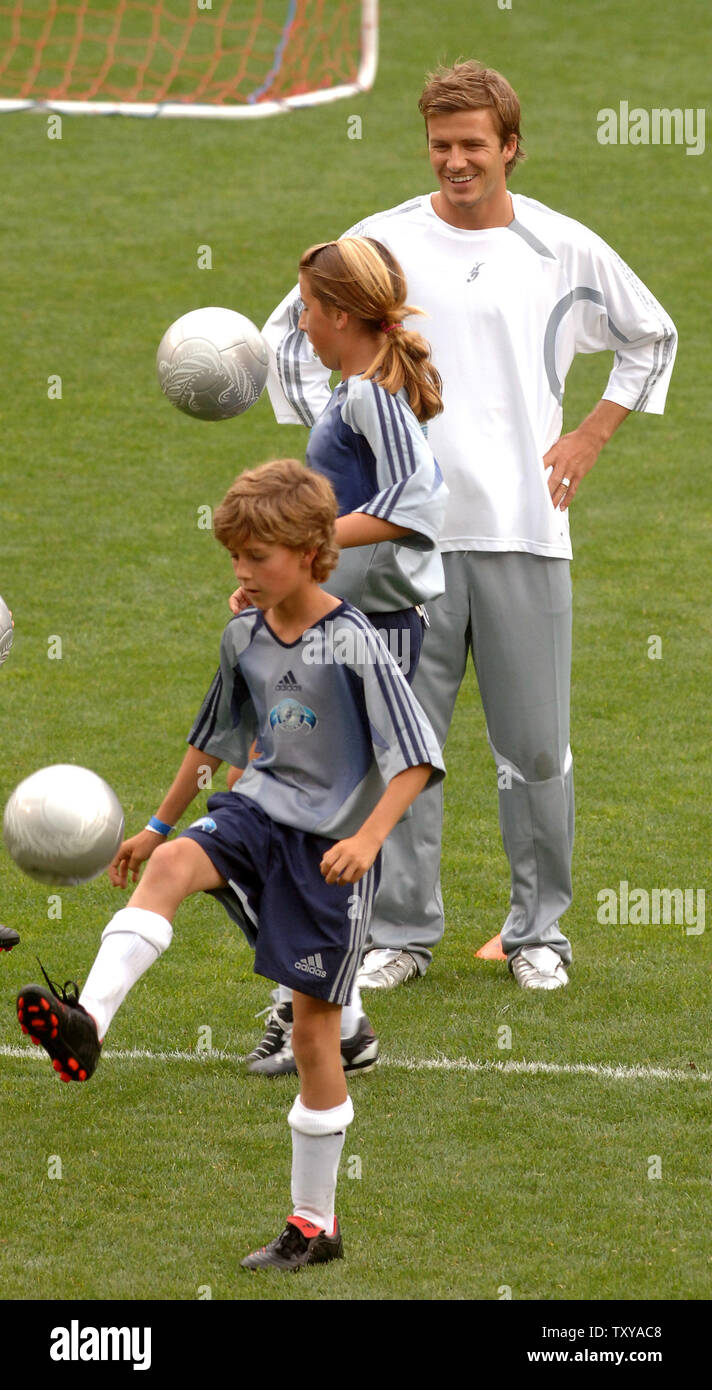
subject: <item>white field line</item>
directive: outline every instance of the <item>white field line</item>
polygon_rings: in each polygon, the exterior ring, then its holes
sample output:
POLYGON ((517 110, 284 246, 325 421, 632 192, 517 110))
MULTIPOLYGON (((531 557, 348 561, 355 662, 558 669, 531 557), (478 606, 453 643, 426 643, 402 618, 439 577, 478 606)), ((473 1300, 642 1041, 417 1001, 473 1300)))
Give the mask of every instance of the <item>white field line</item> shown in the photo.
MULTIPOLYGON (((576 1063, 566 1064, 532 1061, 481 1061, 464 1058, 418 1058, 393 1056, 380 1059, 379 1067, 393 1070, 423 1071, 427 1070, 481 1074, 492 1073, 523 1075, 586 1075, 604 1080, 631 1081, 712 1082, 712 1073, 691 1068, 679 1069, 639 1065, 630 1066, 595 1063, 576 1063)), ((138 1062, 143 1061, 207 1063, 211 1061, 244 1062, 244 1055, 215 1049, 208 1053, 175 1050, 155 1051, 148 1049, 106 1049, 102 1055, 105 1060, 138 1062)), ((0 1056, 24 1060, 44 1059, 44 1051, 29 1044, 22 1046, 0 1045, 0 1056)))

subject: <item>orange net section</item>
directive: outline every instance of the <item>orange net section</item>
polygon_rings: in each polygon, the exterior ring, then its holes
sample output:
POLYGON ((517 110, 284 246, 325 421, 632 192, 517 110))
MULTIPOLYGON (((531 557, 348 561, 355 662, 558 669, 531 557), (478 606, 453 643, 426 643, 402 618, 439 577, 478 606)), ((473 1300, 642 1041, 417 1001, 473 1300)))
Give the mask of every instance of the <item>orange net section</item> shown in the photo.
POLYGON ((63 100, 230 105, 280 99, 355 81, 359 69, 361 0, 157 0, 140 4, 139 0, 18 0, 0 4, 0 97, 42 101, 63 100))

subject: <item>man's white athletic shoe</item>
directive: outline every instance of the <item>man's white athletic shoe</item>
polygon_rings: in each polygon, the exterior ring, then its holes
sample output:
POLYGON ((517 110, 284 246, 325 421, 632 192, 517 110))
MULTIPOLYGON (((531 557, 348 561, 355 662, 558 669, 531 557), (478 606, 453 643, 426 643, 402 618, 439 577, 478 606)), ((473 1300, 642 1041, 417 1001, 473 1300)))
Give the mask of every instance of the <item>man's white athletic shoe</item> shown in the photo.
POLYGON ((559 953, 547 946, 523 948, 512 961, 512 971, 518 984, 524 989, 554 990, 568 984, 568 977, 559 953))
POLYGON ((375 949, 368 952, 364 958, 356 982, 360 989, 390 989, 411 979, 418 975, 418 969, 415 959, 409 952, 392 949, 375 949))

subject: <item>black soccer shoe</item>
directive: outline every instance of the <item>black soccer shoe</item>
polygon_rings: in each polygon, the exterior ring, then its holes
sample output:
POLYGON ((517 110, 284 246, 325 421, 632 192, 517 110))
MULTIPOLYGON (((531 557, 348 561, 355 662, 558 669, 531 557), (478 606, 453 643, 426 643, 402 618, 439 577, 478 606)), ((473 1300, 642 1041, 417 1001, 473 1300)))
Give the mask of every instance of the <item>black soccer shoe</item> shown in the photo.
POLYGON ((303 1217, 291 1216, 287 1218, 287 1225, 280 1235, 260 1250, 250 1254, 241 1261, 241 1267, 250 1270, 266 1268, 275 1268, 283 1272, 293 1272, 307 1265, 324 1263, 343 1258, 343 1245, 339 1224, 335 1222, 334 1235, 328 1236, 323 1228, 317 1227, 303 1217))
POLYGON ((24 1033, 29 1034, 34 1044, 43 1046, 52 1060, 53 1066, 63 1082, 88 1080, 95 1070, 100 1056, 101 1048, 94 1020, 78 1001, 78 987, 75 981, 67 981, 60 992, 41 967, 50 989, 32 983, 19 992, 17 1002, 18 1021, 24 1033), (68 992, 69 984, 73 985, 73 992, 68 992))
POLYGON ((350 1039, 341 1039, 341 1056, 344 1073, 349 1074, 370 1070, 377 1064, 379 1056, 379 1043, 368 1018, 363 1014, 359 1020, 357 1033, 350 1039))
MULTIPOLYGON (((279 1023, 268 1026, 275 1029, 274 1047, 267 1052, 269 1027, 260 1048, 264 1048, 263 1056, 256 1057, 258 1049, 248 1057, 248 1069, 251 1073, 269 1076, 291 1075, 298 1072, 291 1044, 291 1026, 288 1032, 280 1030, 279 1023), (276 1036, 278 1029, 281 1033, 281 1040, 276 1036)), ((379 1042, 367 1017, 363 1015, 359 1021, 357 1032, 351 1039, 341 1039, 341 1058, 344 1074, 350 1074, 369 1070, 376 1065, 379 1055, 379 1042)), ((291 1013, 291 1005, 282 1005, 281 1008, 289 1008, 291 1013)))
POLYGON ((286 1001, 270 1007, 264 1037, 246 1059, 247 1071, 260 1074, 274 1075, 295 1073, 296 1069, 290 1043, 293 1020, 292 1002, 286 1001))
POLYGON ((16 931, 3 925, 0 925, 0 952, 6 951, 9 952, 20 942, 20 936, 16 931))

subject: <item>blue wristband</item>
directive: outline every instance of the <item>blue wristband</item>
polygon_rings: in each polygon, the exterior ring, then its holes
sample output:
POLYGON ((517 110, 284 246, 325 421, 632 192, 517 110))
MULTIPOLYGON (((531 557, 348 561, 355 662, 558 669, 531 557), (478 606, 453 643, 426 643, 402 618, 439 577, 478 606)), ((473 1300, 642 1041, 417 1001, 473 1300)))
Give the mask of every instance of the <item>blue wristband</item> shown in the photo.
POLYGON ((173 831, 174 827, 163 822, 155 816, 151 816, 145 828, 156 832, 167 837, 173 831))

